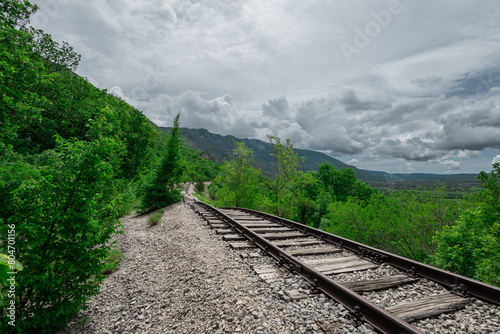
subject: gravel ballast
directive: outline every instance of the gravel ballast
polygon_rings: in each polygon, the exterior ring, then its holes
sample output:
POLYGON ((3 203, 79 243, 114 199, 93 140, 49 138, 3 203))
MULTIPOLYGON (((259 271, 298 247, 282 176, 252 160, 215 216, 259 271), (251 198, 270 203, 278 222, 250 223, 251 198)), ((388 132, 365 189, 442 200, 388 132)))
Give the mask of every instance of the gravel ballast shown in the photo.
MULTIPOLYGON (((312 288, 301 278, 294 274, 284 273, 282 281, 266 283, 254 272, 253 267, 274 264, 274 260, 266 256, 241 258, 243 254, 255 253, 255 250, 233 250, 186 204, 178 203, 167 208, 158 226, 148 227, 148 215, 130 215, 122 218, 123 234, 117 234, 114 238, 125 255, 118 270, 107 277, 101 285, 101 291, 87 302, 88 309, 79 313, 60 334, 79 333, 222 333, 326 333, 318 326, 322 324, 329 334, 346 333, 377 333, 369 323, 354 328, 349 319, 349 311, 341 305, 321 294, 313 295, 305 299, 291 300, 285 291, 296 290, 309 296, 312 288)), ((413 324, 427 333, 499 333, 499 306, 485 305, 476 299, 471 305, 453 314, 443 314, 437 318, 418 321, 413 324)), ((405 299, 411 300, 436 293, 434 283, 423 280, 416 284, 377 292, 363 293, 364 297, 379 305, 388 306, 405 299)), ((350 281, 383 277, 398 274, 398 270, 384 264, 377 269, 334 275, 337 281, 350 281)), ((345 255, 339 252, 335 257, 345 255)))
POLYGON ((315 323, 328 321, 332 333, 374 333, 370 325, 355 327, 345 318, 348 312, 344 307, 332 301, 325 304, 325 298, 322 294, 307 299, 290 301, 283 291, 307 286, 301 279, 291 274, 286 274, 283 282, 264 283, 252 269, 252 265, 272 263, 265 257, 254 259, 250 262, 241 258, 239 252, 231 249, 186 204, 178 203, 167 208, 159 224, 149 228, 147 221, 149 215, 138 216, 134 214, 122 218, 123 233, 115 236, 118 246, 125 254, 118 270, 107 277, 101 285, 100 292, 87 302, 88 309, 79 313, 61 333, 262 333, 323 333, 315 323))

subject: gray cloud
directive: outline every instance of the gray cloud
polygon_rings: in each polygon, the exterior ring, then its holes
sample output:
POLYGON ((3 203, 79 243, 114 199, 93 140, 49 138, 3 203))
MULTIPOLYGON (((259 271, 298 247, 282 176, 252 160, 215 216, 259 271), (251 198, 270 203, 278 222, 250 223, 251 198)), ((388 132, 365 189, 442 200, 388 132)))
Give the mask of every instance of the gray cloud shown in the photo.
POLYGON ((387 161, 387 165, 397 161, 401 169, 411 171, 432 170, 438 167, 454 170, 467 168, 467 161, 479 161, 483 150, 500 149, 500 44, 500 2, 492 0, 441 2, 400 0, 400 9, 383 23, 376 16, 389 10, 387 0, 331 2, 289 0, 281 1, 186 0, 102 1, 50 0, 51 6, 44 0, 33 0, 42 8, 32 22, 58 39, 68 41, 83 56, 78 72, 94 84, 126 99, 158 125, 170 126, 175 113, 182 109, 181 126, 205 128, 216 133, 263 139, 269 134, 291 139, 296 147, 319 150, 356 163, 387 161), (380 24, 380 31, 367 36, 366 43, 347 61, 339 45, 345 43, 354 44, 357 33, 380 24))
POLYGON ((288 102, 285 96, 281 96, 280 98, 274 99, 269 100, 267 104, 262 104, 263 115, 266 116, 279 119, 288 119, 289 107, 288 102))

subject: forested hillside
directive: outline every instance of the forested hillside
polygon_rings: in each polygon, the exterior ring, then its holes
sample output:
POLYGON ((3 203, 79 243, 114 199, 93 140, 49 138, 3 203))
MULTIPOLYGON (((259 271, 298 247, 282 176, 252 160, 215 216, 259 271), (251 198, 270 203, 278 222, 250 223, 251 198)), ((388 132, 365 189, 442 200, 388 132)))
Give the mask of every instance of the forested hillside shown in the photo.
MULTIPOLYGON (((447 175, 439 174, 397 173, 380 172, 360 169, 320 152, 294 148, 293 151, 305 159, 298 168, 304 172, 316 172, 320 164, 329 163, 338 169, 349 168, 353 170, 357 178, 380 190, 386 191, 408 189, 420 189, 432 187, 438 184, 446 185, 448 189, 447 193, 448 197, 460 197, 462 192, 478 186, 477 179, 477 174, 453 174, 447 175)), ((263 141, 256 139, 237 138, 233 136, 224 136, 212 133, 204 129, 197 129, 183 128, 181 136, 190 145, 207 154, 207 156, 221 163, 230 159, 232 153, 236 148, 236 142, 241 142, 252 151, 253 160, 250 164, 260 170, 263 176, 272 178, 274 174, 274 162, 271 155, 272 151, 272 146, 270 142, 263 141)), ((159 127, 160 130, 168 133, 170 128, 159 127)))
MULTIPOLYGON (((217 161, 222 163, 230 158, 234 149, 236 148, 236 142, 241 142, 253 152, 253 158, 252 165, 260 169, 263 175, 267 177, 273 177, 274 165, 274 161, 271 155, 272 151, 272 147, 271 143, 262 141, 257 139, 242 139, 231 136, 224 136, 212 133, 204 129, 195 129, 183 128, 181 136, 192 146, 204 152, 217 161)), ((348 165, 337 159, 331 157, 323 153, 309 150, 298 149, 294 148, 294 152, 305 158, 303 163, 298 168, 304 172, 309 171, 316 171, 319 165, 326 162, 338 168, 349 168, 353 169, 357 177, 367 182, 374 181, 382 183, 387 179, 374 175, 367 171, 361 170, 353 166, 348 165)), ((161 131, 169 132, 170 128, 159 127, 161 131)))
POLYGON ((180 200, 177 184, 186 178, 195 179, 213 178, 218 169, 218 165, 201 157, 201 153, 183 145, 181 139, 159 133, 141 112, 104 90, 98 89, 74 73, 81 58, 67 43, 59 43, 43 32, 30 26, 29 18, 38 8, 27 1, 5 0, 0 3, 0 234, 1 333, 18 332, 28 333, 57 331, 82 308, 89 296, 95 294, 103 277, 103 266, 112 248, 108 241, 120 226, 119 217, 129 213, 133 207, 139 210, 148 210, 180 200), (144 198, 154 184, 174 194, 165 201, 158 202, 153 193, 148 203, 144 198), (174 163, 177 169, 176 175, 164 175, 161 171, 174 163), (188 163, 182 156, 189 157, 188 163))

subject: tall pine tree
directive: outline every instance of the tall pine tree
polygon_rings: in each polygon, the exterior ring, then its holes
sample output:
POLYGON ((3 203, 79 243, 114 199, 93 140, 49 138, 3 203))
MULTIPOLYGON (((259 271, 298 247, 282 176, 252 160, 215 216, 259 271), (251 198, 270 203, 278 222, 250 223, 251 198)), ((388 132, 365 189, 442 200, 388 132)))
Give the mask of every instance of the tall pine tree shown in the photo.
POLYGON ((182 199, 181 195, 181 191, 179 186, 184 170, 181 157, 181 140, 180 136, 181 130, 179 126, 180 113, 174 119, 173 127, 167 140, 167 144, 166 151, 159 168, 154 177, 152 182, 145 187, 141 208, 142 212, 160 208, 178 202, 182 199))

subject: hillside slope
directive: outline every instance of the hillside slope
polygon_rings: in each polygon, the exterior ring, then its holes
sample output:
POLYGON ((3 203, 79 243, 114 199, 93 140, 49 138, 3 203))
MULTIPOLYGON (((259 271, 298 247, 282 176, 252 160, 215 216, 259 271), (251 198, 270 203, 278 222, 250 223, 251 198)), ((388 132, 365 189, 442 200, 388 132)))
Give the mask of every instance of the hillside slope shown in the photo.
MULTIPOLYGON (((446 175, 440 174, 418 173, 396 173, 392 174, 385 172, 365 170, 354 167, 332 157, 320 152, 302 149, 293 149, 299 156, 306 158, 300 167, 302 171, 316 171, 319 164, 328 163, 339 168, 349 168, 353 169, 357 177, 363 181, 367 182, 373 187, 384 189, 386 188, 397 189, 427 188, 439 184, 443 184, 451 188, 460 189, 469 189, 477 185, 477 174, 452 174, 446 175)), ((273 157, 271 156, 272 148, 270 143, 255 139, 241 139, 230 135, 224 136, 212 133, 205 129, 198 129, 182 128, 181 137, 194 148, 205 153, 207 157, 221 163, 230 159, 232 152, 235 148, 235 142, 243 142, 248 148, 252 150, 254 160, 253 165, 261 170, 263 175, 269 177, 273 177, 274 167, 273 157)), ((168 132, 170 128, 166 127, 157 127, 159 130, 168 132)))
MULTIPOLYGON (((229 160, 235 147, 235 142, 243 142, 248 148, 252 150, 254 160, 253 165, 261 170, 262 174, 268 177, 272 177, 274 170, 274 161, 271 155, 272 151, 272 147, 270 143, 255 139, 241 139, 230 135, 224 136, 212 133, 204 129, 196 129, 182 128, 181 137, 185 139, 190 145, 199 150, 204 152, 216 161, 221 162, 229 160)), ((304 157, 305 161, 301 164, 300 169, 303 171, 316 171, 319 164, 328 163, 339 168, 352 168, 359 179, 366 181, 383 181, 384 179, 368 172, 346 164, 338 160, 323 153, 309 150, 299 149, 293 149, 300 157, 304 157)), ((160 130, 168 132, 170 128, 166 127, 159 127, 160 130)))

